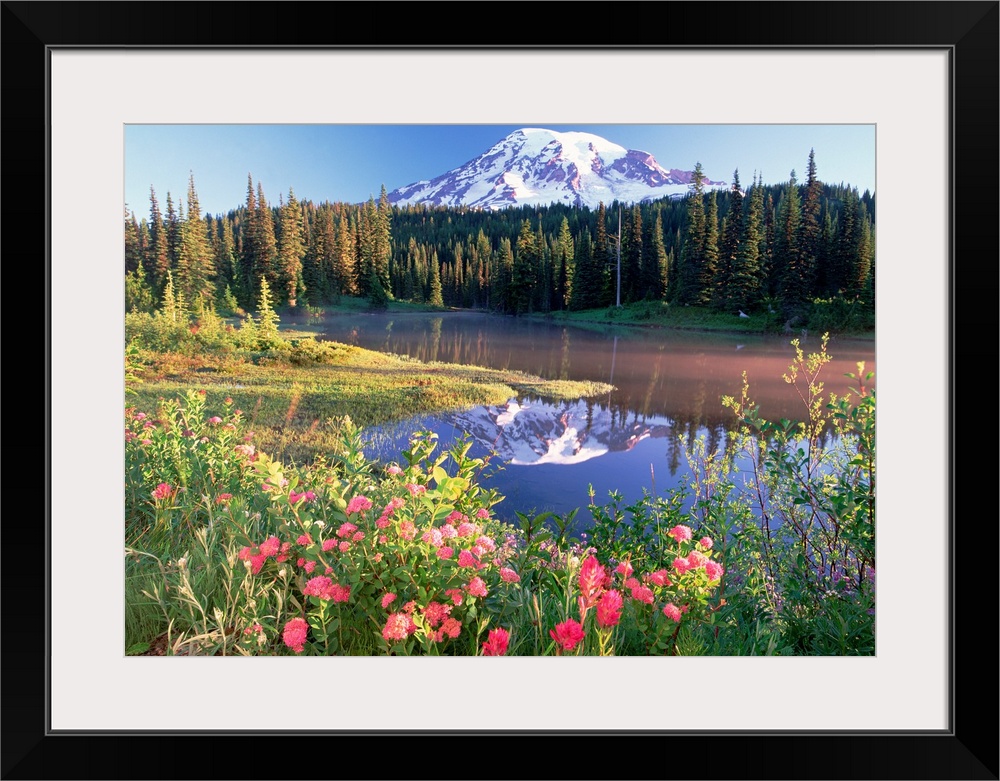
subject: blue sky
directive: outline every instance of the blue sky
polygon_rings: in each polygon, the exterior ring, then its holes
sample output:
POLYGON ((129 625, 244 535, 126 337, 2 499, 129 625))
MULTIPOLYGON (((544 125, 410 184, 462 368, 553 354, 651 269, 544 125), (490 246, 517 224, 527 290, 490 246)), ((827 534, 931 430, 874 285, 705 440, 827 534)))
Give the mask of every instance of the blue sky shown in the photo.
POLYGON ((528 126, 594 133, 622 146, 651 153, 662 167, 690 170, 700 161, 709 179, 729 181, 737 168, 742 183, 750 183, 754 170, 761 171, 766 184, 787 181, 793 168, 801 182, 804 177, 810 149, 814 149, 818 175, 824 182, 848 184, 875 192, 875 125, 559 125, 523 123, 519 125, 126 125, 124 203, 141 218, 149 215, 151 185, 163 211, 168 191, 176 204, 185 202, 189 175, 193 175, 202 211, 219 215, 245 203, 248 173, 261 184, 268 202, 274 204, 292 188, 298 200, 361 202, 378 195, 383 184, 390 190, 441 174, 473 159, 514 130, 528 126))

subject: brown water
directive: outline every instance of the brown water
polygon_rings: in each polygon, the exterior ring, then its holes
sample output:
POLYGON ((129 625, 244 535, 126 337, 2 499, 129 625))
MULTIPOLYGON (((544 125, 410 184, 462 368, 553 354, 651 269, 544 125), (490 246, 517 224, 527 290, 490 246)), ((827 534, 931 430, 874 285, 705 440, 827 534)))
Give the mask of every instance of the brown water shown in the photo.
MULTIPOLYGON (((523 371, 550 379, 595 380, 615 385, 615 390, 601 398, 552 404, 529 398, 512 399, 509 404, 420 419, 370 432, 371 454, 388 459, 405 445, 410 433, 421 428, 438 432, 443 447, 465 431, 475 439, 474 456, 495 451, 506 467, 487 482, 508 497, 497 509, 512 519, 514 510, 564 512, 587 503, 587 487, 592 484, 599 501, 616 489, 630 502, 646 491, 661 493, 684 482, 684 446, 703 434, 714 449, 734 423, 732 413, 721 405, 723 395, 739 396, 745 370, 752 396, 766 419, 804 420, 806 410, 794 387, 782 379, 795 355, 789 337, 701 333, 637 328, 603 332, 545 322, 467 312, 441 314, 367 314, 326 316, 324 338, 428 361, 441 361, 523 371)), ((853 385, 843 374, 856 371, 859 360, 875 371, 875 341, 835 339, 827 347, 833 359, 820 374, 827 391, 845 395, 853 385)), ((805 353, 820 349, 818 336, 799 337, 805 353)))

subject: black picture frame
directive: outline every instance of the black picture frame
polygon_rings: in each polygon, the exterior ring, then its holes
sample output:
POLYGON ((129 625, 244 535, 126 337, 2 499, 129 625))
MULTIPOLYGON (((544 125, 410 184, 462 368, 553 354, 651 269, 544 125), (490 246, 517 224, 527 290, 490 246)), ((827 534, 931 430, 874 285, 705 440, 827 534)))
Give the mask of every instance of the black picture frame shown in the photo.
MULTIPOLYGON (((54 734, 48 727, 48 649, 42 641, 42 606, 66 595, 41 594, 37 527, 8 512, 3 559, 3 779, 124 778, 439 777, 834 779, 998 779, 998 766, 995 596, 998 579, 992 493, 972 465, 985 459, 981 437, 970 441, 975 422, 959 437, 956 402, 970 410, 979 399, 970 389, 957 396, 958 377, 971 375, 992 391, 992 360, 982 358, 983 333, 995 333, 997 276, 998 9, 998 2, 855 2, 475 3, 2 2, 5 265, 22 284, 7 288, 21 313, 22 290, 37 290, 40 266, 49 288, 48 237, 48 52, 51 47, 455 47, 445 16, 455 14, 476 30, 468 47, 812 47, 941 48, 950 51, 952 76, 952 231, 949 328, 950 514, 951 573, 950 728, 940 732, 792 734, 759 729, 736 733, 682 734, 560 731, 551 692, 524 706, 552 708, 553 730, 541 733, 461 731, 437 737, 432 726, 402 734, 90 733, 54 734), (568 20, 555 44, 534 20, 545 14, 568 20), (621 28, 586 20, 612 12, 631 22, 621 28), (336 6, 339 25, 318 24, 320 6, 336 6), (641 23, 668 13, 670 25, 641 23), (472 20, 503 17, 503 24, 483 25, 472 20)), ((50 329, 46 323, 46 437, 8 429, 7 463, 45 468, 46 520, 54 487, 50 479, 50 329)), ((19 338, 9 361, 40 352, 19 338)), ((155 697, 137 693, 137 707, 155 707, 155 697)), ((11 502, 25 491, 17 481, 8 493, 11 502)))

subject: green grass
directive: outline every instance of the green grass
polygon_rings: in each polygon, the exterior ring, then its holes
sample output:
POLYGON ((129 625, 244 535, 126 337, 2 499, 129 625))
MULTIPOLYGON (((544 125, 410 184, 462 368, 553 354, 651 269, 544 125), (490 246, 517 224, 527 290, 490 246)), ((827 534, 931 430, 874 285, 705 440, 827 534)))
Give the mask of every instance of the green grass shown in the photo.
MULTIPOLYGON (((760 312, 741 318, 738 313, 719 312, 706 307, 679 306, 660 301, 644 301, 624 305, 620 308, 612 307, 579 311, 565 311, 533 314, 528 317, 605 330, 616 327, 641 327, 751 334, 780 333, 784 330, 784 321, 779 315, 760 312)), ((836 323, 823 322, 824 330, 859 338, 874 338, 875 333, 873 329, 836 328, 836 323)), ((794 333, 799 334, 802 326, 796 326, 794 333)))
MULTIPOLYGON (((235 353, 183 355, 145 352, 143 381, 134 385, 130 403, 140 410, 153 411, 160 398, 172 398, 191 388, 205 390, 209 402, 215 404, 229 396, 244 411, 262 447, 301 463, 333 448, 340 434, 339 419, 346 415, 361 428, 404 420, 413 416, 503 403, 515 396, 532 396, 548 400, 569 400, 609 393, 612 387, 604 383, 549 380, 520 372, 444 363, 430 363, 327 341, 319 352, 313 339, 301 339, 294 349, 256 355, 235 353), (325 363, 310 361, 317 354, 325 363)), ((285 337, 296 335, 283 331, 285 337)))

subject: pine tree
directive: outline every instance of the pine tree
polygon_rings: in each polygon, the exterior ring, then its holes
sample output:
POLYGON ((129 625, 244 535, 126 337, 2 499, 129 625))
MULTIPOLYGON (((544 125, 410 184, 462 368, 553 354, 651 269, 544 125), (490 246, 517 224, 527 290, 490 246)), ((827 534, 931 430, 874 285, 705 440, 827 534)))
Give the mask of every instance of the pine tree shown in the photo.
POLYGON ((130 212, 126 207, 125 212, 125 231, 124 238, 125 242, 124 265, 126 274, 134 271, 139 268, 143 260, 140 244, 139 225, 134 213, 130 212))
POLYGON ((337 259, 338 267, 337 278, 340 284, 340 293, 347 295, 359 295, 358 276, 359 272, 358 263, 358 242, 356 225, 349 215, 343 215, 339 221, 337 236, 337 259))
POLYGON ((358 293, 363 297, 367 297, 370 277, 374 270, 377 275, 375 259, 377 246, 378 216, 377 207, 373 196, 370 197, 361 210, 358 225, 358 293))
POLYGON ((874 230, 864 202, 859 202, 857 259, 854 272, 848 282, 847 291, 848 295, 863 297, 870 306, 874 309, 874 255, 875 249, 874 230))
POLYGON ((574 310, 581 310, 597 308, 601 306, 600 299, 600 292, 603 286, 603 282, 600 271, 593 256, 593 247, 589 231, 585 228, 576 240, 576 256, 575 273, 572 285, 572 296, 570 304, 570 308, 574 310))
POLYGON ((169 268, 177 270, 179 250, 181 239, 180 219, 177 211, 175 207, 169 190, 166 197, 166 214, 165 218, 166 226, 166 239, 169 262, 169 268))
POLYGON ((743 226, 743 233, 740 239, 736 256, 733 261, 730 273, 730 279, 725 290, 725 308, 732 313, 739 311, 751 312, 758 304, 762 295, 761 287, 762 279, 760 264, 760 248, 763 241, 763 187, 755 178, 749 200, 749 207, 743 226))
POLYGON ((815 291, 815 282, 818 268, 826 260, 822 257, 823 243, 821 213, 822 183, 818 180, 814 149, 809 152, 804 198, 802 204, 799 242, 800 266, 804 289, 811 292, 815 291))
POLYGON ((192 173, 189 178, 187 197, 187 216, 181 225, 181 239, 177 258, 178 278, 177 283, 185 298, 191 305, 195 312, 200 312, 215 294, 214 279, 214 262, 205 221, 202 216, 192 173))
POLYGON ((150 282, 155 291, 161 292, 166 281, 166 274, 170 269, 170 261, 167 238, 167 232, 154 189, 150 186, 150 219, 149 223, 150 239, 149 248, 146 258, 146 268, 150 282))
POLYGON ((701 305, 706 305, 710 303, 713 293, 713 288, 717 275, 717 269, 719 254, 719 240, 720 232, 719 227, 717 194, 714 189, 708 196, 708 208, 705 217, 705 235, 702 253, 703 260, 698 279, 698 295, 695 302, 701 305))
POLYGON ((667 271, 667 255, 663 238, 663 230, 662 213, 658 210, 654 221, 647 220, 643 242, 640 296, 655 300, 663 299, 666 291, 667 271))
POLYGON ((258 249, 257 206, 255 190, 252 179, 252 175, 248 174, 248 180, 246 200, 246 215, 241 231, 242 238, 239 259, 239 267, 236 280, 236 293, 241 305, 249 309, 255 297, 257 287, 258 249))
POLYGON ((558 238, 558 276, 557 299, 560 309, 568 309, 573 293, 573 281, 575 273, 575 250, 572 236, 570 232, 568 219, 564 216, 561 223, 558 238))
POLYGON ((254 278, 259 286, 260 281, 266 279, 272 295, 278 285, 277 252, 277 244, 275 234, 273 214, 265 198, 262 185, 258 180, 257 187, 256 207, 251 226, 253 234, 254 250, 254 278))
POLYGON ((441 276, 440 273, 440 265, 437 252, 434 250, 430 264, 430 290, 428 300, 429 304, 436 307, 443 307, 444 305, 441 276))
POLYGON ((525 219, 522 223, 515 249, 513 267, 509 293, 509 297, 511 309, 515 314, 519 314, 530 311, 536 280, 536 270, 539 263, 539 251, 537 239, 529 221, 525 219))
POLYGON ((706 223, 704 199, 704 176, 702 166, 699 161, 695 167, 686 201, 687 209, 687 223, 680 264, 676 295, 676 301, 680 304, 688 304, 699 303, 702 292, 703 269, 705 261, 706 223))
POLYGON ((280 343, 278 327, 280 321, 279 317, 275 311, 271 289, 266 277, 262 277, 260 281, 260 289, 257 307, 257 321, 255 330, 258 338, 258 343, 261 348, 273 347, 280 343))
POLYGON ((373 264, 376 275, 384 290, 387 294, 391 291, 390 278, 390 266, 392 254, 391 223, 392 219, 391 214, 392 208, 389 203, 386 188, 384 183, 381 187, 380 195, 375 215, 373 258, 373 264))
POLYGON ((186 309, 181 292, 174 287, 172 271, 168 270, 166 276, 159 312, 160 316, 172 323, 181 324, 186 324, 188 320, 186 309))
POLYGON ((810 292, 806 285, 808 281, 801 263, 801 256, 799 242, 801 234, 801 202, 794 169, 786 190, 779 204, 778 224, 775 242, 775 262, 779 276, 779 288, 781 301, 785 316, 790 318, 803 314, 810 292))
POLYGON ((730 192, 730 202, 719 246, 718 260, 712 284, 713 289, 711 302, 716 309, 728 309, 731 296, 727 290, 734 273, 734 269, 740 250, 740 245, 744 232, 743 204, 744 198, 740 183, 738 168, 733 173, 733 180, 730 192))
POLYGON ((287 202, 281 204, 279 212, 281 228, 280 237, 277 243, 277 266, 282 293, 289 306, 293 308, 297 306, 299 296, 305 293, 305 285, 303 279, 303 258, 305 254, 305 247, 303 237, 303 224, 301 208, 295 197, 293 189, 290 188, 287 202))
POLYGON ((153 312, 155 305, 155 298, 154 293, 146 278, 144 267, 140 264, 133 270, 126 273, 125 282, 125 312, 153 312))
POLYGON ((641 273, 643 249, 643 234, 642 219, 639 204, 635 203, 628 213, 627 223, 623 228, 625 243, 623 250, 622 284, 623 298, 628 301, 635 301, 645 297, 645 291, 641 291, 642 285, 641 273))

